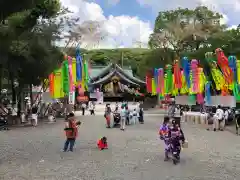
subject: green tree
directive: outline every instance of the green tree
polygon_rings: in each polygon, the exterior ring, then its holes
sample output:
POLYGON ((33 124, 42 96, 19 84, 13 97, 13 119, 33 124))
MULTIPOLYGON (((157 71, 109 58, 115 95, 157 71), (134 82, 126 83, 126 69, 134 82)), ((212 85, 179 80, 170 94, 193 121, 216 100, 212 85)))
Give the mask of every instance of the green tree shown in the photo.
POLYGON ((0 1, 0 22, 1 22, 7 19, 7 17, 8 17, 14 13, 23 11, 27 9, 31 9, 35 7, 40 2, 42 2, 42 0, 26 0, 18 1, 10 0, 8 1, 0 1))
POLYGON ((208 41, 211 49, 222 48, 224 51, 226 55, 235 55, 239 57, 240 55, 240 28, 238 27, 235 29, 231 29, 221 32, 218 33, 213 36, 210 37, 208 41))
POLYGON ((207 45, 207 39, 214 34, 222 30, 226 27, 220 24, 220 20, 222 17, 222 15, 216 12, 214 12, 203 6, 199 6, 192 10, 190 9, 184 9, 180 8, 176 10, 173 10, 160 12, 155 21, 155 25, 154 30, 150 37, 149 44, 151 48, 171 48, 175 51, 177 56, 179 57, 180 53, 184 51, 191 51, 198 50, 202 46, 207 45))
POLYGON ((17 12, 11 11, 11 15, 5 18, 0 24, 0 35, 2 42, 0 47, 1 65, 0 71, 2 72, 5 68, 8 73, 8 78, 11 82, 13 102, 15 101, 15 93, 14 82, 18 81, 21 87, 20 89, 26 84, 31 84, 39 85, 41 80, 47 77, 48 74, 56 67, 57 61, 61 60, 61 54, 57 47, 53 46, 53 41, 59 37, 60 33, 60 29, 61 20, 59 24, 54 19, 60 11, 60 6, 59 1, 55 1, 41 0, 36 6, 21 12, 17 12))

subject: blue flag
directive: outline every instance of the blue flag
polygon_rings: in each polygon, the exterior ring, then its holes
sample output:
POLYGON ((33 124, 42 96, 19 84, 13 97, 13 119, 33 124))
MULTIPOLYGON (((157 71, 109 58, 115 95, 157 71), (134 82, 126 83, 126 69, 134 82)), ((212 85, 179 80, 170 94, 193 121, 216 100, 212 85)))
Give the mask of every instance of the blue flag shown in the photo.
POLYGON ((182 60, 182 64, 183 70, 185 77, 188 88, 190 88, 191 84, 190 77, 190 71, 191 73, 190 65, 189 61, 187 57, 183 57, 182 60))
POLYGON ((80 49, 78 46, 76 49, 76 75, 77 81, 81 81, 82 79, 82 58, 80 53, 80 49))
POLYGON ((211 103, 211 82, 210 81, 206 83, 205 88, 205 100, 207 105, 210 105, 211 103))

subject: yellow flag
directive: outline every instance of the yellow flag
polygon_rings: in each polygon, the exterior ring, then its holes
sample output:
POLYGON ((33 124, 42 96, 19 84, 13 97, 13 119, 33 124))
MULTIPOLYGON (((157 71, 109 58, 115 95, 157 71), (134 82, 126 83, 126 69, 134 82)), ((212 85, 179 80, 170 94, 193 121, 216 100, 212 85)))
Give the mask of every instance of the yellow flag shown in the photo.
POLYGON ((76 85, 77 85, 76 76, 76 60, 74 57, 72 60, 72 70, 73 84, 76 85))
POLYGON ((156 95, 157 94, 156 91, 156 87, 154 78, 152 78, 152 95, 156 95))
POLYGON ((62 84, 63 84, 62 81, 62 70, 61 68, 59 69, 54 71, 54 89, 53 98, 57 99, 60 98, 64 97, 64 94, 62 84))
POLYGON ((193 89, 193 84, 192 79, 193 81, 192 72, 191 70, 190 72, 190 83, 189 94, 194 94, 193 89))
POLYGON ((225 83, 226 85, 225 80, 220 70, 215 68, 212 68, 211 72, 212 74, 213 79, 215 83, 216 87, 217 90, 221 90, 223 87, 225 83))
POLYGON ((237 66, 237 78, 239 85, 240 83, 240 60, 237 60, 237 64, 236 62, 237 66))
POLYGON ((182 80, 182 88, 180 89, 180 93, 183 94, 184 94, 188 93, 188 89, 185 77, 183 73, 182 74, 181 76, 182 80))
POLYGON ((175 83, 175 77, 173 75, 173 84, 172 95, 174 96, 178 95, 178 88, 176 88, 175 83))
POLYGON ((199 93, 203 93, 204 91, 206 80, 206 78, 202 68, 199 68, 199 93))

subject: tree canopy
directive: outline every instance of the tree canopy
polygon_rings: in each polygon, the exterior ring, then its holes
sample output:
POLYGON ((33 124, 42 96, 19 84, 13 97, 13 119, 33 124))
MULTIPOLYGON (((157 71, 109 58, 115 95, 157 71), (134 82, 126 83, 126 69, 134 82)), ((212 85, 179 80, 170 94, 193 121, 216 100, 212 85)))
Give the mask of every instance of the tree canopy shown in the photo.
POLYGON ((19 85, 19 92, 26 85, 30 86, 35 85, 40 85, 57 66, 63 60, 63 54, 58 47, 53 42, 60 37, 62 25, 63 22, 56 19, 62 11, 59 0, 49 0, 21 1, 14 3, 10 1, 1 2, 1 6, 0 37, 1 41, 0 48, 0 55, 1 59, 0 64, 0 89, 2 89, 2 79, 8 79, 11 85, 11 89, 13 94, 13 103, 15 102, 16 90, 14 84, 17 81, 19 85))
POLYGON ((177 55, 184 51, 193 51, 197 50, 201 47, 208 46, 208 39, 217 33, 221 32, 225 30, 226 26, 221 24, 222 15, 216 12, 211 11, 207 7, 203 6, 199 6, 194 9, 187 9, 179 8, 175 10, 165 11, 159 13, 155 21, 154 32, 150 35, 149 46, 152 48, 173 48, 177 55))
POLYGON ((0 53, 2 61, 1 62, 1 69, 7 69, 8 73, 15 79, 17 79, 22 82, 24 81, 30 83, 27 77, 32 77, 32 83, 37 85, 38 84, 36 80, 40 78, 42 79, 48 76, 46 75, 51 72, 53 67, 61 59, 60 52, 57 47, 53 45, 53 42, 59 34, 59 27, 56 22, 52 20, 56 17, 57 14, 60 10, 60 3, 56 0, 52 1, 48 0, 39 0, 37 1, 31 1, 30 5, 25 6, 25 1, 17 7, 13 6, 10 4, 2 4, 6 6, 3 16, 4 21, 1 22, 0 27, 0 36, 1 40, 0 53), (32 67, 37 68, 33 71, 32 67), (28 75, 24 77, 24 74, 28 74, 28 75), (25 9, 22 12, 21 9, 25 9), (33 74, 31 74, 31 70, 32 70, 33 74), (52 68, 45 68, 50 67, 52 68))

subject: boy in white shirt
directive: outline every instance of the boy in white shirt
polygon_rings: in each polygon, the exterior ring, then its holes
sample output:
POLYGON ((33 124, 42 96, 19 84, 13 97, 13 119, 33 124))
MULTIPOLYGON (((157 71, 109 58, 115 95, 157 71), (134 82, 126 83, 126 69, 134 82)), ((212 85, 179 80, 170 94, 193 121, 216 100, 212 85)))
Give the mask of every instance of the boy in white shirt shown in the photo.
POLYGON ((86 103, 82 103, 82 114, 84 117, 86 108, 86 103))
POLYGON ((95 115, 95 108, 93 102, 91 102, 90 101, 89 106, 90 115, 95 115))
POLYGON ((224 113, 224 118, 225 122, 228 121, 229 115, 229 109, 226 109, 224 113))
POLYGON ((132 118, 133 124, 136 124, 138 118, 138 114, 135 108, 132 113, 132 118))

